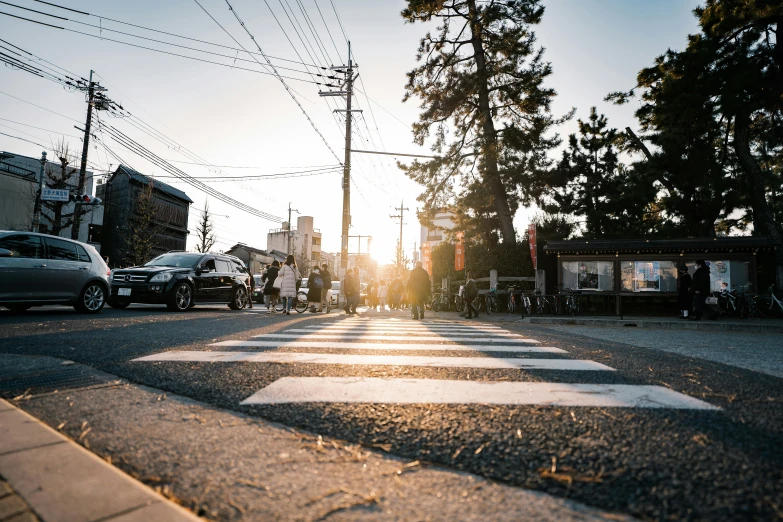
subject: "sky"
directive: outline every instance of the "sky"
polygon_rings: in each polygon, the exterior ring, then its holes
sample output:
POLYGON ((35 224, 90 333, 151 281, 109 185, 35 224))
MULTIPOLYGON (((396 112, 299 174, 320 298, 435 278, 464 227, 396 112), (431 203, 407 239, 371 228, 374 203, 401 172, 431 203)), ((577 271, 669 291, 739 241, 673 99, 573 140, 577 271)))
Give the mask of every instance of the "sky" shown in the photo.
MULTIPOLYGON (((313 216, 326 252, 339 252, 342 208, 341 170, 315 170, 338 166, 344 153, 344 113, 332 113, 342 101, 320 97, 318 84, 285 79, 298 104, 276 77, 240 70, 231 66, 261 69, 247 54, 168 36, 113 22, 107 18, 236 48, 233 38, 250 51, 253 42, 222 0, 56 0, 52 2, 93 16, 57 9, 32 0, 10 0, 13 4, 67 18, 63 21, 2 4, 0 11, 105 38, 101 39, 0 15, 0 38, 85 79, 93 69, 107 96, 122 105, 135 118, 118 118, 101 111, 98 117, 192 176, 225 179, 203 181, 229 197, 278 218, 287 219, 289 205, 300 214, 313 216), (227 66, 204 63, 111 42, 109 38, 214 61, 227 66), (209 55, 107 31, 111 29, 207 50, 229 57, 209 55), (229 177, 299 172, 288 177, 258 180, 225 180, 229 177), (157 131, 160 141, 141 131, 136 117, 157 131), (192 152, 212 166, 193 164, 192 152)), ((418 100, 402 103, 407 72, 415 67, 416 46, 428 27, 404 23, 399 14, 406 2, 393 0, 300 0, 324 46, 306 50, 311 32, 303 45, 282 7, 291 6, 299 22, 305 23, 296 0, 229 0, 265 54, 290 61, 272 60, 274 65, 303 70, 299 62, 345 62, 349 38, 361 78, 353 104, 364 112, 354 115, 353 148, 413 154, 431 154, 413 143, 410 126, 418 117, 418 100)), ((699 4, 693 0, 544 0, 545 14, 535 33, 554 71, 547 83, 557 91, 552 112, 563 115, 575 107, 577 116, 558 130, 562 138, 576 131, 576 118, 587 118, 591 105, 607 115, 610 126, 636 128, 633 104, 618 107, 602 101, 609 92, 633 88, 637 72, 669 48, 683 49, 688 34, 698 31, 692 9, 699 4)), ((64 138, 76 150, 83 148, 75 125, 82 128, 86 113, 85 96, 47 80, 5 66, 0 69, 0 132, 35 142, 31 143, 0 134, 0 150, 38 157, 43 149, 64 138)), ((409 257, 419 236, 415 199, 423 190, 398 169, 393 156, 352 154, 351 235, 372 235, 373 256, 382 263, 392 262, 399 233, 395 207, 406 206, 403 244, 409 257)), ((207 201, 214 220, 219 251, 241 242, 264 249, 267 232, 281 225, 230 206, 177 179, 104 134, 99 138, 131 167, 184 190, 195 202, 190 213, 188 246, 192 248, 200 211, 207 201)), ((119 161, 93 140, 90 149, 90 168, 96 172, 116 168, 119 161)), ((514 220, 519 234, 523 231, 536 209, 520 209, 514 220)), ((309 75, 280 68, 278 73, 312 81, 309 75)), ((357 239, 352 239, 348 250, 357 251, 357 239)))

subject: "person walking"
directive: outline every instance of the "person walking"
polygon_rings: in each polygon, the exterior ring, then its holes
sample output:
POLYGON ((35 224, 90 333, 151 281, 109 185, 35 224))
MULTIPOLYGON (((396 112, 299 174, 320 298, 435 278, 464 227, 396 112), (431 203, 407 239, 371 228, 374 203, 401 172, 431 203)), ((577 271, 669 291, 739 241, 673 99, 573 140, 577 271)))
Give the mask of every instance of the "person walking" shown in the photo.
POLYGON ((317 265, 312 271, 308 278, 308 290, 307 299, 311 306, 310 311, 312 313, 320 312, 322 310, 316 310, 316 306, 322 306, 321 302, 323 290, 323 279, 321 275, 320 269, 317 265))
POLYGON ((474 303, 475 303, 478 293, 476 282, 469 275, 464 289, 464 296, 466 307, 466 312, 465 316, 467 319, 478 318, 479 315, 478 310, 474 303))
POLYGON ((361 276, 359 267, 354 267, 353 272, 353 283, 351 303, 350 309, 354 315, 355 314, 358 313, 357 310, 361 294, 361 276))
POLYGON ((388 297, 390 309, 399 309, 399 301, 401 296, 402 290, 402 284, 401 280, 397 276, 389 283, 388 290, 388 297))
POLYGON ((372 279, 367 289, 369 304, 371 309, 377 312, 378 300, 378 287, 377 283, 372 279))
POLYGON ((280 297, 284 300, 285 308, 284 314, 290 315, 297 292, 297 284, 301 279, 301 275, 298 269, 293 255, 288 254, 284 264, 280 270, 278 277, 282 277, 282 284, 280 290, 280 297))
POLYGON ((377 290, 377 297, 380 309, 381 312, 386 311, 386 303, 388 292, 388 286, 385 281, 386 280, 381 280, 378 285, 377 290))
POLYGON ((255 282, 254 277, 249 268, 246 268, 249 278, 249 287, 250 289, 248 297, 248 308, 251 309, 253 308, 253 296, 255 289, 255 282))
POLYGON ((423 268, 423 264, 420 260, 411 272, 406 287, 411 306, 412 316, 413 320, 419 320, 424 318, 424 302, 430 294, 431 285, 429 275, 423 268))
POLYGON ((678 292, 678 301, 681 319, 688 319, 692 309, 693 297, 691 294, 692 278, 688 272, 687 266, 683 265, 678 268, 679 276, 677 280, 678 292))
POLYGON ((320 273, 323 283, 321 298, 321 310, 328 313, 331 304, 330 301, 329 291, 331 290, 332 286, 331 274, 328 269, 328 266, 325 262, 321 267, 320 273))
POLYGON ((262 282, 264 282, 264 289, 263 291, 268 314, 276 313, 276 303, 277 305, 280 290, 274 287, 274 283, 279 274, 279 262, 275 259, 272 264, 267 266, 267 268, 262 278, 262 282))
POLYGON ((696 260, 696 270, 692 278, 693 300, 694 316, 690 319, 698 322, 702 318, 705 308, 705 302, 710 292, 710 270, 704 260, 696 260))
POLYGON ((351 311, 352 299, 354 284, 354 277, 352 269, 348 269, 344 278, 342 282, 341 289, 345 299, 345 305, 344 310, 348 316, 354 313, 351 311))

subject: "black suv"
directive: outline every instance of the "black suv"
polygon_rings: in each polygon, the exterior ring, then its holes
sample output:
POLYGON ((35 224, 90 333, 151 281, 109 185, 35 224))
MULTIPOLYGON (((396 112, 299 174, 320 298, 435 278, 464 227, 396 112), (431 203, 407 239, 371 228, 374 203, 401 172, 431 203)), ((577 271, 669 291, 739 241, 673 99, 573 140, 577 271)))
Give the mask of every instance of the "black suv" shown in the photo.
POLYGON ((113 270, 111 277, 111 294, 107 302, 112 308, 124 308, 133 303, 166 304, 170 310, 184 311, 198 304, 227 303, 231 309, 238 310, 246 307, 248 298, 249 275, 243 262, 235 256, 180 252, 169 252, 155 258, 142 266, 113 270))

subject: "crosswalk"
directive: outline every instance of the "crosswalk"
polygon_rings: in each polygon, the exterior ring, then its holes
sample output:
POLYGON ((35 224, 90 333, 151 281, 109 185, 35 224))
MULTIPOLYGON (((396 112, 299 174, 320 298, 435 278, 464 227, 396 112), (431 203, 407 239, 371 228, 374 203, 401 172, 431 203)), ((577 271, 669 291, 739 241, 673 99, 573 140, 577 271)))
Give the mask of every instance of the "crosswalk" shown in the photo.
POLYGON ((287 376, 278 379, 243 400, 242 405, 304 403, 476 404, 646 408, 717 410, 715 406, 662 386, 625 384, 601 384, 602 375, 610 375, 615 369, 597 361, 566 358, 568 352, 560 348, 543 346, 541 342, 491 324, 444 321, 413 321, 394 318, 340 318, 252 337, 247 340, 222 341, 210 344, 207 351, 169 351, 134 359, 138 363, 170 362, 319 365, 338 367, 349 376, 287 376), (432 378, 384 378, 361 376, 361 369, 366 367, 421 368, 425 371, 463 369, 519 371, 519 380, 508 380, 508 374, 501 380, 443 378, 442 373, 432 378), (532 382, 526 370, 566 372, 557 377, 577 371, 589 372, 599 383, 532 382), (333 353, 335 349, 351 353, 333 353), (420 355, 424 352, 434 352, 434 355, 420 355), (407 355, 411 350, 420 354, 407 355))

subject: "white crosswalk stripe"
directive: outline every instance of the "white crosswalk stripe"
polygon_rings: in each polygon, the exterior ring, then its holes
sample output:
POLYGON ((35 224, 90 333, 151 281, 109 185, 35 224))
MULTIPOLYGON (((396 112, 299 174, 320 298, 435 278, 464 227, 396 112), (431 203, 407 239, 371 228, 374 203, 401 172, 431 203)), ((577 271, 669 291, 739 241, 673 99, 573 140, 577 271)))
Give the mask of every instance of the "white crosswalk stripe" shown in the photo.
MULTIPOLYGON (((540 341, 524 337, 493 324, 450 321, 415 321, 392 318, 353 318, 303 325, 254 337, 250 340, 235 340, 212 343, 209 347, 220 351, 169 351, 140 358, 133 361, 146 362, 259 363, 337 365, 359 368, 369 366, 503 370, 588 371, 595 375, 616 372, 614 368, 595 361, 558 358, 531 358, 507 355, 495 356, 458 356, 450 354, 470 352, 505 354, 567 354, 564 349, 542 346, 540 341), (433 351, 442 352, 444 356, 402 355, 396 352, 424 352, 433 351), (377 353, 329 353, 333 350, 371 350, 377 353), (274 351, 304 348, 307 352, 274 351)), ((282 377, 256 392, 241 403, 247 405, 317 402, 326 403, 473 404, 692 409, 711 410, 720 409, 707 403, 661 386, 545 382, 354 377, 282 377)))
POLYGON ((478 357, 440 357, 380 355, 356 355, 334 354, 247 352, 170 351, 140 358, 136 361, 175 361, 198 362, 262 362, 320 364, 413 366, 420 367, 501 369, 534 369, 604 371, 615 371, 610 367, 593 361, 566 359, 534 359, 478 357))
POLYGON ((219 347, 292 348, 325 349, 337 348, 342 349, 365 349, 391 351, 466 351, 489 352, 529 353, 566 353, 565 350, 553 347, 526 346, 504 346, 498 345, 430 344, 416 343, 418 344, 355 342, 334 342, 318 339, 311 341, 226 341, 210 344, 210 346, 219 347))

